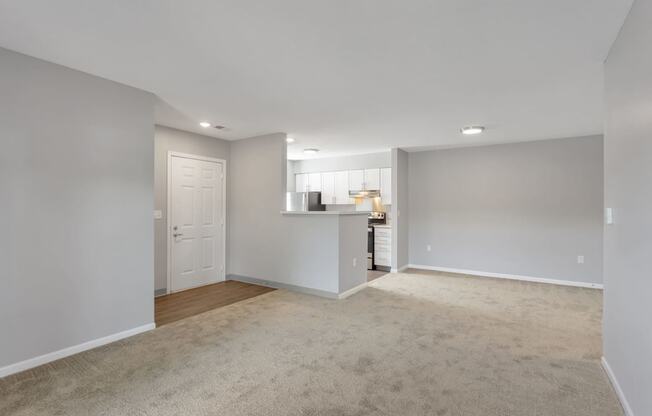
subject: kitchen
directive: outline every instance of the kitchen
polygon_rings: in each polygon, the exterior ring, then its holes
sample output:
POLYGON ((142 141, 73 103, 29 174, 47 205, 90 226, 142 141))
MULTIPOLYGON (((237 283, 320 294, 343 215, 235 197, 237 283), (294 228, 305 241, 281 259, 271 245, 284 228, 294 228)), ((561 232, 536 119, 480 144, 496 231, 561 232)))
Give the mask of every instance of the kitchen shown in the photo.
POLYGON ((392 225, 391 220, 392 180, 390 151, 371 154, 324 158, 320 159, 288 160, 287 175, 287 211, 295 211, 368 212, 367 240, 367 267, 369 280, 383 275, 391 270, 391 255, 392 225))

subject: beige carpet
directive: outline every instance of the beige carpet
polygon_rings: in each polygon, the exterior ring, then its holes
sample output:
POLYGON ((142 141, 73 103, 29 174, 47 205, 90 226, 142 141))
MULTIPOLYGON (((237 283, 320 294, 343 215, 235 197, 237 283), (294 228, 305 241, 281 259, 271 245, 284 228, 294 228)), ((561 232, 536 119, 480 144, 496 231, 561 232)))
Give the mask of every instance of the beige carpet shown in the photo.
POLYGON ((461 276, 406 273, 388 275, 370 283, 370 287, 345 300, 335 301, 280 290, 178 322, 141 335, 8 378, 0 381, 0 415, 348 415, 581 416, 622 415, 620 406, 600 365, 601 292, 595 290, 461 276))

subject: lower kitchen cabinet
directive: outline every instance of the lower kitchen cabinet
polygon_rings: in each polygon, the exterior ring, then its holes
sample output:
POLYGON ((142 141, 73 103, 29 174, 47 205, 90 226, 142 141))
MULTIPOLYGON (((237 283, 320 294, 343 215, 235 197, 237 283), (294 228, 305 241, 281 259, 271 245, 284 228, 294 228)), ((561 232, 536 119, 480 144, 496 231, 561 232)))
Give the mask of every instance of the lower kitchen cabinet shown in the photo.
POLYGON ((380 227, 376 226, 374 230, 374 254, 375 264, 378 266, 391 267, 391 228, 387 227, 380 227))

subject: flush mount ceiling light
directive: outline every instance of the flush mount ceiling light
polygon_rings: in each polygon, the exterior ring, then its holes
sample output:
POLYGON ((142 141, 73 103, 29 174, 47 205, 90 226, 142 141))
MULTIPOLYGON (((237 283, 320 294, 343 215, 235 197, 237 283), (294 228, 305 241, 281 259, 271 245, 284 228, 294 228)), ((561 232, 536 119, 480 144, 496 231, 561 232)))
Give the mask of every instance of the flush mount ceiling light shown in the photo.
POLYGON ((309 154, 315 154, 320 151, 318 150, 320 149, 312 148, 306 148, 308 149, 304 149, 304 153, 309 154))
POLYGON ((211 126, 212 125, 208 122, 202 121, 204 122, 200 122, 199 125, 204 128, 207 128, 211 126))
POLYGON ((460 130, 462 134, 467 135, 472 135, 479 134, 483 132, 485 128, 482 126, 466 126, 468 127, 464 127, 460 130))
POLYGON ((287 137, 286 140, 287 143, 290 144, 295 142, 295 139, 293 138, 287 137))

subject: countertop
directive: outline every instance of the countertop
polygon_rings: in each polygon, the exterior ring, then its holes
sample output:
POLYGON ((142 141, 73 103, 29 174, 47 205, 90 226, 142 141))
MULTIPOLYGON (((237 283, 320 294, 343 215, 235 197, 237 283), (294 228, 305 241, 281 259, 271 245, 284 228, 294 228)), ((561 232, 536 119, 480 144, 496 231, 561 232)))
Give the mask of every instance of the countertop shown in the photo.
POLYGON ((282 215, 337 215, 361 215, 368 216, 369 214, 368 212, 356 211, 281 211, 282 215))

